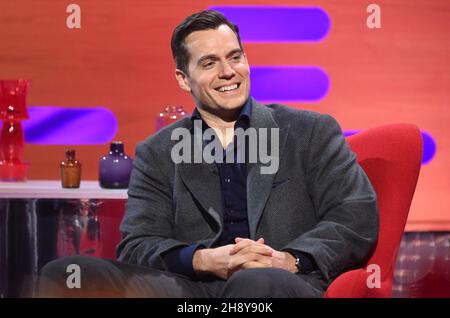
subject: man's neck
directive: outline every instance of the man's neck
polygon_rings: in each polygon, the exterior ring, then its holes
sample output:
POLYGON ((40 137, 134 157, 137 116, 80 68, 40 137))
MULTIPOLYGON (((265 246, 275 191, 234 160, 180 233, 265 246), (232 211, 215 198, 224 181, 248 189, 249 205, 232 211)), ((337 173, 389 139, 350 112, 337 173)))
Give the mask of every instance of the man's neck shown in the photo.
POLYGON ((225 150, 232 141, 234 133, 231 133, 230 130, 234 129, 235 122, 236 122, 242 108, 240 108, 232 112, 228 112, 225 114, 220 114, 220 115, 209 112, 199 108, 197 108, 202 118, 207 124, 211 128, 214 130, 219 139, 223 147, 225 150))
POLYGON ((219 114, 214 113, 198 108, 197 108, 202 118, 207 124, 210 127, 214 129, 220 129, 220 130, 228 128, 234 128, 234 125, 239 115, 241 108, 233 111, 227 112, 223 112, 219 114))

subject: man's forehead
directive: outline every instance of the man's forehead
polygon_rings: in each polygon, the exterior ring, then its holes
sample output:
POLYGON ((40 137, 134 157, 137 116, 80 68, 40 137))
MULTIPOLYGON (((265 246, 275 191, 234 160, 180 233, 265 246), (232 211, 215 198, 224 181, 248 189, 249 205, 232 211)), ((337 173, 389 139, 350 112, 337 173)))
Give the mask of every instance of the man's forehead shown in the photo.
POLYGON ((213 54, 215 50, 220 49, 232 50, 236 47, 239 47, 239 43, 236 36, 232 30, 226 25, 222 25, 217 29, 211 29, 196 31, 193 32, 186 37, 185 42, 186 45, 191 54, 198 54, 202 55, 207 54, 213 54))

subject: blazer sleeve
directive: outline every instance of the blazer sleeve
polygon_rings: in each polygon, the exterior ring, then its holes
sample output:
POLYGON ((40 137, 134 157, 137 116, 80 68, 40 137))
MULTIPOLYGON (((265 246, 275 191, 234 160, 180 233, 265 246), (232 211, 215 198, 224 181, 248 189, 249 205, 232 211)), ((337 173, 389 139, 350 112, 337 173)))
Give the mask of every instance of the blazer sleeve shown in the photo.
POLYGON ((186 243, 173 239, 173 209, 172 190, 169 180, 163 173, 162 167, 167 166, 160 162, 160 158, 148 144, 142 143, 137 145, 133 169, 130 180, 125 214, 120 227, 122 238, 116 250, 117 259, 125 262, 164 270, 168 269, 164 261, 163 254, 173 249, 188 246, 186 243))
POLYGON ((318 222, 313 229, 301 235, 282 249, 291 250, 307 253, 313 257, 322 275, 328 282, 341 273, 348 270, 362 265, 370 256, 376 244, 378 233, 378 214, 376 194, 365 173, 356 161, 356 157, 347 144, 340 128, 335 119, 327 115, 321 115, 317 118, 312 130, 307 153, 306 164, 306 178, 307 188, 313 204, 318 222))

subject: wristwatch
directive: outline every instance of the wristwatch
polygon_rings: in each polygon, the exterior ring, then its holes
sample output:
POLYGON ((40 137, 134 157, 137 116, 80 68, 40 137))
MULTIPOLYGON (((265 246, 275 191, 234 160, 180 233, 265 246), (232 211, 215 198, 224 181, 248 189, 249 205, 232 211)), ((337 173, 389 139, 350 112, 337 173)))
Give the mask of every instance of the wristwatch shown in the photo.
POLYGON ((299 257, 296 257, 295 261, 295 265, 297 269, 297 272, 300 272, 302 268, 302 264, 299 257))

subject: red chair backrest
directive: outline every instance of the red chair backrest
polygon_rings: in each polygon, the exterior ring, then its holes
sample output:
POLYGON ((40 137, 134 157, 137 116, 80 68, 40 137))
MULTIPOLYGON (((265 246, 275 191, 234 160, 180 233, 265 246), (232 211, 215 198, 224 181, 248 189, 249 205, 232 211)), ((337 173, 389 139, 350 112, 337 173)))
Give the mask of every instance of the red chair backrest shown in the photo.
POLYGON ((377 194, 380 221, 378 242, 375 250, 364 269, 347 272, 338 277, 329 287, 325 295, 327 297, 390 297, 392 290, 392 281, 394 268, 398 251, 404 230, 411 203, 416 186, 421 165, 422 153, 422 139, 420 131, 416 126, 408 124, 396 124, 370 129, 347 138, 348 143, 357 156, 357 160, 369 178, 377 194), (375 264, 380 267, 381 288, 369 288, 366 281, 371 271, 366 271, 368 265, 375 264))

